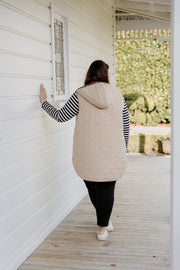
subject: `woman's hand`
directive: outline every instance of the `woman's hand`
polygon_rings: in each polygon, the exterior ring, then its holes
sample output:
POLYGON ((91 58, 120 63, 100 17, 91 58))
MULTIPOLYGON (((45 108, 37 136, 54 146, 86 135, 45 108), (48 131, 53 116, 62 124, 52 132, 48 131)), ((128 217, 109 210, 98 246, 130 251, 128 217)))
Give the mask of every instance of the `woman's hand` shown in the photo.
POLYGON ((47 95, 46 90, 43 85, 42 83, 40 86, 40 97, 39 95, 41 106, 43 102, 46 101, 47 101, 47 95))

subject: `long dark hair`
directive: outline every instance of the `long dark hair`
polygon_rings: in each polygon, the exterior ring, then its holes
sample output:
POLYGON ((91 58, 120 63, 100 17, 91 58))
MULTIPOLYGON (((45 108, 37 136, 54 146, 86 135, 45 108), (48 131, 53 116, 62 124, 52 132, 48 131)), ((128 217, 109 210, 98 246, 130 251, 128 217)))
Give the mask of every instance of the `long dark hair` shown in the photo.
POLYGON ((104 62, 105 61, 99 60, 95 60, 97 61, 92 62, 87 72, 84 83, 84 86, 91 83, 92 82, 104 82, 109 83, 109 77, 108 75, 109 65, 104 62))

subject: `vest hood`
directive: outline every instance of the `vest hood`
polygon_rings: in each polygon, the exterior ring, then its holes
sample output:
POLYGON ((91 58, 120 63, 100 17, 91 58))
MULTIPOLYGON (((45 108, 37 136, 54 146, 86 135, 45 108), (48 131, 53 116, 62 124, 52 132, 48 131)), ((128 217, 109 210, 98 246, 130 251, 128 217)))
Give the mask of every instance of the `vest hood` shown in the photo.
POLYGON ((82 96, 84 98, 89 102, 95 106, 101 109, 105 109, 109 107, 112 103, 119 91, 116 87, 108 83, 100 82, 85 86, 78 89, 78 94, 82 96))

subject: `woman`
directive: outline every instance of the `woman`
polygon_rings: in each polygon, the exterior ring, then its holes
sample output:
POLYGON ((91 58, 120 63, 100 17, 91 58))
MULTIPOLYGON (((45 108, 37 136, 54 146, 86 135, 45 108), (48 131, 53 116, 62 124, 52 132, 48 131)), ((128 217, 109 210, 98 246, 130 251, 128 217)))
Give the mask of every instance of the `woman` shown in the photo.
POLYGON ((53 107, 47 100, 46 90, 41 83, 40 89, 40 100, 42 108, 53 118, 59 122, 64 122, 69 120, 76 115, 76 122, 73 139, 73 154, 72 161, 74 169, 80 178, 82 178, 87 188, 90 199, 96 211, 97 221, 97 238, 104 241, 113 229, 113 225, 110 219, 114 201, 114 192, 116 181, 121 178, 125 171, 127 164, 126 154, 129 136, 129 117, 126 103, 120 91, 109 83, 109 66, 104 62, 100 60, 95 60, 90 66, 87 72, 83 87, 76 89, 64 106, 59 110, 53 107))

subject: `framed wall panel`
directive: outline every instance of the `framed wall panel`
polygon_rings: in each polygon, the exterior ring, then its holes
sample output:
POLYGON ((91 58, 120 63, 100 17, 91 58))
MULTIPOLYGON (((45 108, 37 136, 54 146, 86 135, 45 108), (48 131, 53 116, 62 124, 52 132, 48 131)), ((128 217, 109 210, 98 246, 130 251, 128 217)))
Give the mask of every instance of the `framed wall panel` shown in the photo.
POLYGON ((69 93, 69 56, 68 35, 68 18, 58 10, 58 8, 53 4, 51 4, 51 22, 52 36, 51 34, 52 42, 52 53, 53 75, 53 95, 54 101, 63 101, 68 99, 69 93))

